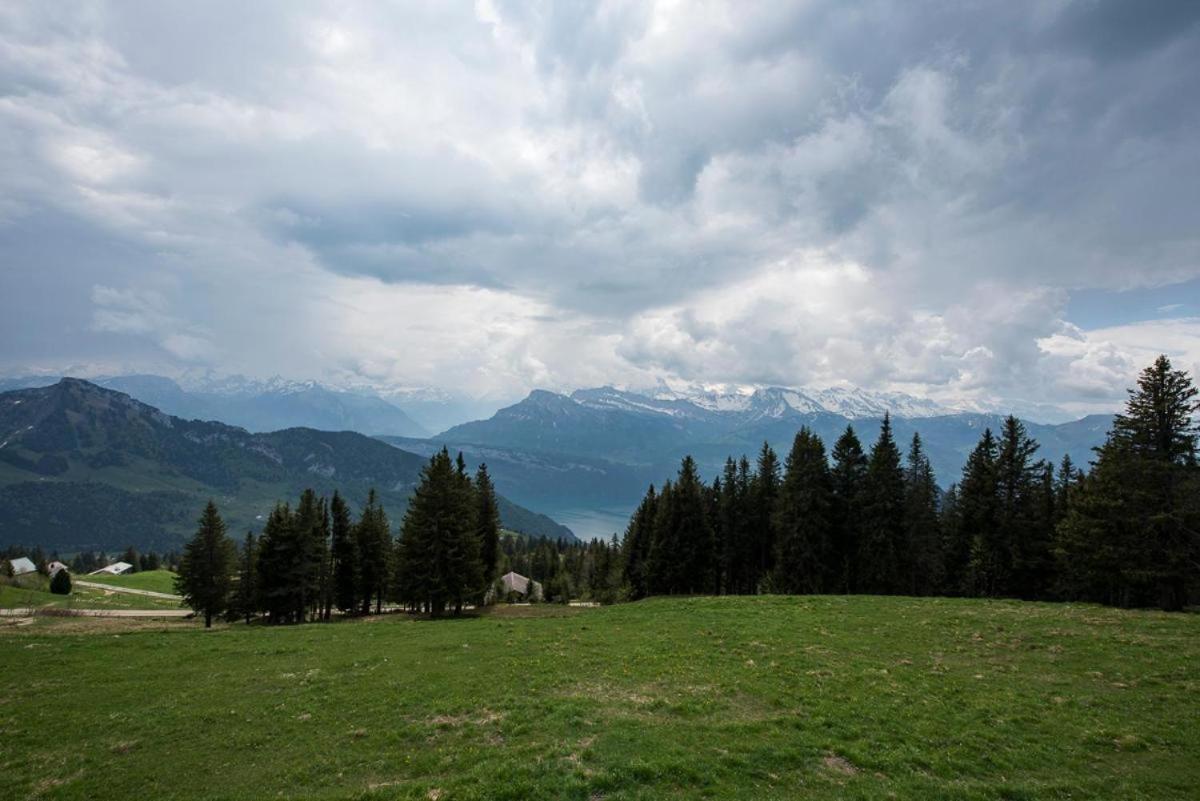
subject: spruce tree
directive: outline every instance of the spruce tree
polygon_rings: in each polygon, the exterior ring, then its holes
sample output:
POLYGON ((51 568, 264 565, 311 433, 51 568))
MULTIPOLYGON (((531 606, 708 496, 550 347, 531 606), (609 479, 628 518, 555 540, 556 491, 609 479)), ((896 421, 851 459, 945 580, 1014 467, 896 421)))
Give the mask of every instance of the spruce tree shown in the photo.
POLYGON ((481 463, 476 472, 474 485, 476 537, 479 543, 480 563, 482 576, 481 593, 493 582, 498 575, 500 518, 495 490, 487 470, 486 464, 481 463))
POLYGON ((999 510, 997 471, 998 446, 990 428, 986 430, 967 461, 958 493, 958 535, 948 554, 951 580, 955 580, 963 594, 978 596, 997 595, 1003 566, 995 563, 997 555, 994 545, 998 540, 999 510))
POLYGON ((775 548, 775 516, 780 484, 780 470, 777 456, 768 443, 764 442, 758 457, 749 495, 750 521, 753 561, 750 566, 750 581, 755 592, 772 571, 775 548))
POLYGON ((294 514, 286 503, 279 502, 268 517, 260 538, 258 565, 258 580, 262 605, 272 624, 299 622, 302 611, 299 588, 296 577, 302 574, 300 567, 302 557, 294 514))
POLYGON ((1200 479, 1196 462, 1197 429, 1193 419, 1197 392, 1186 372, 1174 370, 1167 356, 1161 356, 1139 376, 1137 389, 1131 390, 1125 413, 1116 417, 1106 445, 1100 448, 1092 475, 1078 487, 1071 510, 1060 528, 1060 549, 1069 585, 1100 600, 1125 606, 1154 604, 1165 610, 1179 610, 1188 602, 1200 578, 1200 479))
POLYGON ((210 628, 214 617, 222 614, 228 607, 234 567, 234 546, 225 534, 225 525, 214 502, 210 500, 201 516, 196 534, 186 545, 175 581, 176 592, 183 597, 184 603, 197 613, 204 616, 206 628, 210 628))
POLYGON ((238 580, 230 610, 232 614, 243 617, 246 624, 250 623, 253 616, 258 610, 259 601, 258 592, 258 571, 257 562, 259 550, 259 544, 252 532, 247 532, 238 557, 238 580))
POLYGON ((426 608, 435 617, 449 609, 461 610, 461 604, 478 592, 483 576, 474 518, 476 507, 469 479, 461 465, 456 469, 444 447, 422 470, 420 482, 410 502, 403 521, 400 547, 402 568, 407 584, 400 588, 403 601, 426 608))
POLYGON ((69 595, 72 589, 72 582, 70 574, 67 569, 59 569, 51 579, 49 589, 52 594, 69 595))
POLYGON ((706 507, 707 489, 699 478, 697 465, 691 456, 686 456, 682 461, 676 481, 669 491, 665 488, 659 506, 655 527, 656 536, 651 548, 650 559, 653 579, 652 591, 657 594, 712 593, 716 579, 715 540, 706 507))
POLYGON ((357 539, 351 519, 349 509, 344 499, 335 490, 330 503, 331 548, 333 563, 333 604, 344 613, 358 612, 361 606, 359 593, 362 584, 361 563, 357 539))
POLYGON ((859 591, 870 593, 894 593, 901 589, 904 525, 905 485, 900 453, 893 436, 889 414, 884 414, 879 437, 870 453, 862 493, 860 541, 858 552, 858 575, 859 591))
POLYGON ((787 459, 777 504, 776 523, 776 547, 774 588, 785 593, 819 593, 825 591, 829 577, 832 491, 826 453, 821 439, 803 426, 796 436, 787 459))
POLYGON ((832 533, 831 554, 831 590, 845 593, 857 591, 856 568, 860 537, 862 496, 867 469, 867 459, 852 426, 848 425, 846 429, 836 442, 832 453, 833 461, 831 472, 832 503, 831 514, 832 533))
POLYGON ((630 598, 636 600, 646 597, 649 593, 649 557, 654 530, 658 499, 654 486, 651 485, 629 522, 623 542, 625 556, 624 579, 629 589, 630 598))
POLYGON ((392 552, 390 526, 385 512, 379 502, 375 489, 371 488, 355 531, 360 559, 360 585, 358 594, 362 614, 370 614, 373 602, 377 613, 381 611, 384 596, 388 590, 392 552))
POLYGON ((990 594, 1035 598, 1047 582, 1051 543, 1046 530, 1038 525, 1036 503, 1037 478, 1043 467, 1032 460, 1039 446, 1028 435, 1023 423, 1010 414, 1004 421, 999 440, 996 467, 996 481, 998 516, 995 537, 982 545, 990 551, 986 557, 994 572, 989 578, 992 585, 990 594))
POLYGON ((904 547, 908 553, 906 561, 907 573, 903 581, 903 591, 913 595, 931 595, 942 588, 942 539, 938 503, 939 494, 931 464, 924 451, 919 434, 914 433, 909 450, 905 472, 904 547))

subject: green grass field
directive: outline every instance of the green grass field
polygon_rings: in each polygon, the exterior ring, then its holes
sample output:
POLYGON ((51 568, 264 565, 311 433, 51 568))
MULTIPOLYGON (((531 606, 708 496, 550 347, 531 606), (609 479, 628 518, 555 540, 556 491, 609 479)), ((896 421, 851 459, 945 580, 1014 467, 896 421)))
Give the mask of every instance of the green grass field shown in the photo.
POLYGON ((168 570, 155 570, 122 575, 82 575, 77 578, 90 582, 105 584, 110 586, 152 591, 171 594, 175 594, 174 581, 176 574, 168 570))
POLYGON ((403 616, 286 628, 228 626, 205 632, 197 624, 45 619, 0 630, 0 766, 8 798, 121 798, 537 799, 788 798, 836 799, 1194 799, 1200 783, 1200 616, 1048 604, 900 598, 764 597, 661 600, 598 609, 504 608, 474 619, 426 621, 403 616))
POLYGON ((14 584, 0 583, 0 609, 47 607, 89 609, 177 609, 181 605, 176 601, 75 585, 69 595, 57 595, 49 592, 49 580, 41 576, 22 576, 14 584))

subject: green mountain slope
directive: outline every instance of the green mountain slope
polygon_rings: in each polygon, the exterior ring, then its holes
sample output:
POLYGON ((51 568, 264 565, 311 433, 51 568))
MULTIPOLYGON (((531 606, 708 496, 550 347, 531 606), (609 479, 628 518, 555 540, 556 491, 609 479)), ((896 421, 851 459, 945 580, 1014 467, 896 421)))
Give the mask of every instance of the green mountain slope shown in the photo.
MULTIPOLYGON (((370 488, 375 486, 394 525, 398 525, 426 459, 354 432, 328 432, 299 428, 256 435, 221 423, 175 418, 122 394, 78 379, 64 379, 54 386, 0 393, 0 543, 17 543, 69 550, 125 547, 164 549, 177 546, 193 529, 196 516, 207 497, 216 499, 233 534, 258 528, 276 500, 292 500, 307 486, 327 494, 338 488, 356 508, 363 503, 370 488)), ((571 532, 545 517, 507 502, 501 512, 505 526, 538 535, 573 538, 571 532)))

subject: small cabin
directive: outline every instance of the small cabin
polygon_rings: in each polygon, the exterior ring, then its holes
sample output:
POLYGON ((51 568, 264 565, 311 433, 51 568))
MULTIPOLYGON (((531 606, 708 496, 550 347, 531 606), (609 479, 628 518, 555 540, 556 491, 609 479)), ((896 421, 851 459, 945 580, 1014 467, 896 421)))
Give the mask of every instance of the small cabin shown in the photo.
POLYGON ((31 559, 25 557, 21 557, 10 561, 13 576, 18 576, 28 574, 36 571, 36 566, 31 559))
POLYGON ((97 570, 92 571, 91 575, 100 575, 104 574, 113 575, 121 575, 132 570, 133 566, 128 563, 119 561, 106 566, 97 570))
POLYGON ((528 600, 537 601, 543 599, 543 589, 541 583, 511 571, 500 578, 501 588, 501 595, 516 594, 524 597, 528 600))

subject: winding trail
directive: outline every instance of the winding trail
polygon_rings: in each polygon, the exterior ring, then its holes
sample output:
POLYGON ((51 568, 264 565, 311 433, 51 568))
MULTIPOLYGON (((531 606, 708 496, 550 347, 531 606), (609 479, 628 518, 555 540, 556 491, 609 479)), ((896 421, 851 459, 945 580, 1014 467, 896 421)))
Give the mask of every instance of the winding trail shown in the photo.
POLYGON ((137 589, 106 584, 87 581, 82 579, 74 579, 73 584, 83 587, 137 595, 162 599, 181 601, 181 596, 154 591, 137 589))

